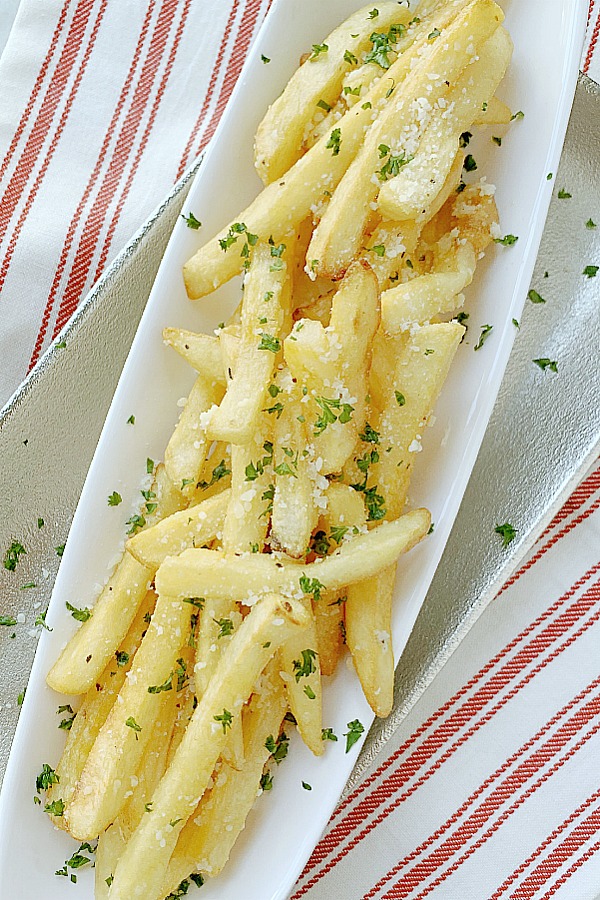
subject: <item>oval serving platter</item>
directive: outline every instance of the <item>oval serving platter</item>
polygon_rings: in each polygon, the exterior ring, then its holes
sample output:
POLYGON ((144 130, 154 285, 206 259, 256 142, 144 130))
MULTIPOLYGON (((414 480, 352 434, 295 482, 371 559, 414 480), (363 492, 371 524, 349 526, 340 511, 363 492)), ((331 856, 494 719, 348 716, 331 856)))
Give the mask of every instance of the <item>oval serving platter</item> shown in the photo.
MULTIPOLYGON (((160 460, 179 411, 177 401, 189 391, 194 375, 162 341, 163 326, 174 325, 210 333, 240 299, 238 278, 198 304, 187 301, 181 276, 182 265, 200 244, 236 216, 261 188, 252 161, 253 134, 268 104, 280 93, 302 53, 363 4, 354 0, 275 0, 184 205, 204 223, 198 236, 180 220, 176 225, 117 389, 76 512, 47 617, 51 630, 41 637, 0 798, 0 896, 27 899, 93 898, 93 871, 79 870, 77 886, 55 874, 78 847, 72 839, 52 827, 33 799, 35 779, 44 762, 57 763, 65 736, 57 728, 56 707, 65 701, 45 686, 45 675, 76 625, 64 604, 87 605, 96 596, 122 546, 126 520, 135 509, 147 457, 160 460), (124 502, 116 509, 107 507, 106 496, 117 489, 124 502), (135 428, 126 422, 134 413, 135 428), (272 60, 264 66, 261 53, 272 60)), ((484 129, 472 145, 481 173, 496 186, 502 231, 520 237, 512 247, 492 247, 465 296, 470 327, 435 409, 435 423, 427 431, 411 483, 410 504, 431 509, 435 533, 400 561, 392 635, 397 658, 402 652, 443 551, 479 449, 505 369, 525 299, 554 183, 547 176, 556 171, 573 98, 586 20, 587 0, 501 0, 515 48, 512 65, 498 95, 525 116, 510 127, 500 149, 491 139, 491 129, 484 129), (492 324, 494 329, 480 353, 472 352, 482 326, 492 324)), ((258 801, 222 875, 202 887, 204 900, 282 900, 287 897, 327 822, 355 762, 361 742, 346 755, 342 738, 317 760, 294 735, 287 760, 275 773, 274 789, 258 801), (303 790, 302 780, 312 784, 311 792, 303 790)), ((367 728, 373 719, 352 668, 342 664, 324 689, 324 724, 341 737, 350 720, 358 718, 367 728)))

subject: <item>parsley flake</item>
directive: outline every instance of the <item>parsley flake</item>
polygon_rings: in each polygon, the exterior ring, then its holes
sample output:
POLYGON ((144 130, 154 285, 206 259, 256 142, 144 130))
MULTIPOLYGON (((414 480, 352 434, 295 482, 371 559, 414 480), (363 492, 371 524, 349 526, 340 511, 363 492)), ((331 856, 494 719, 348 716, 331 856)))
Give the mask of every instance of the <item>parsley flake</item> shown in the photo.
POLYGON ((126 424, 129 424, 134 425, 135 423, 135 416, 132 414, 127 420, 126 424))
POLYGON ((299 580, 300 587, 304 594, 310 594, 317 603, 321 597, 321 591, 325 589, 325 585, 320 582, 317 578, 310 578, 306 575, 302 575, 299 580))
POLYGON ((365 729, 361 722, 357 719, 347 723, 348 731, 344 735, 346 738, 346 745, 345 752, 348 753, 349 751, 360 738, 365 729))
POLYGON ((596 277, 599 270, 599 266, 593 265, 587 265, 584 269, 582 274, 590 278, 596 277))
POLYGON ((312 52, 309 58, 309 61, 313 62, 320 58, 321 55, 328 52, 329 48, 326 43, 320 44, 312 44, 312 52))
POLYGON ((17 541, 13 541, 7 551, 6 551, 3 563, 5 569, 9 571, 15 571, 21 555, 26 554, 27 551, 21 543, 17 541))
POLYGON ((558 193, 557 195, 559 199, 568 199, 572 198, 572 194, 563 189, 559 189, 558 193))
POLYGON ((262 60, 263 64, 267 64, 270 63, 271 59, 263 54, 261 54, 261 62, 262 60))
POLYGON ((187 227, 197 231, 200 228, 202 223, 196 218, 194 214, 190 211, 187 217, 184 215, 181 216, 186 223, 187 227))
POLYGON ((84 608, 80 609, 73 606, 67 601, 66 606, 67 610, 71 612, 72 617, 78 621, 85 622, 91 618, 92 612, 89 608, 84 608))
POLYGON ((527 296, 530 301, 535 304, 543 304, 547 302, 536 290, 532 289, 528 292, 527 296))
POLYGON ((406 400, 404 394, 397 390, 394 391, 396 401, 398 405, 398 406, 402 407, 406 404, 406 400))
POLYGON ((501 238, 494 238, 494 242, 506 246, 512 246, 518 241, 518 237, 512 234, 508 234, 501 238))
POLYGON ((321 737, 322 741, 326 741, 337 742, 339 738, 335 734, 332 728, 322 728, 321 737))
POLYGON ((228 728, 231 728, 233 717, 231 713, 226 709, 224 708, 222 714, 213 716, 214 721, 218 722, 222 725, 223 733, 225 734, 228 728))
POLYGON ((330 104, 328 104, 325 100, 321 99, 317 102, 316 106, 321 109, 327 112, 331 111, 332 108, 330 104))
POLYGON ((307 790, 308 791, 312 791, 312 786, 308 783, 304 781, 301 781, 303 789, 307 790))
POLYGON ((315 651, 311 649, 306 649, 301 651, 301 660, 297 659, 293 660, 292 665, 296 681, 298 683, 301 677, 307 677, 317 671, 316 670, 315 660, 317 655, 315 651))
POLYGON ((586 223, 586 228, 591 230, 597 227, 596 223, 590 218, 586 223))
POLYGON ((335 156, 339 155, 341 144, 341 131, 338 127, 331 132, 328 142, 326 144, 326 148, 332 149, 332 155, 335 156))
POLYGON ((481 332, 479 340, 474 347, 475 352, 476 351, 480 350, 492 331, 494 326, 487 324, 482 327, 481 332))
POLYGON ((503 548, 506 548, 514 539, 516 537, 517 531, 510 523, 507 522, 503 524, 496 524, 494 529, 495 533, 501 536, 502 540, 503 548))
POLYGON ((557 365, 557 361, 546 358, 537 358, 532 361, 543 371, 549 370, 555 373, 558 371, 557 365))
POLYGON ((267 350, 273 353, 277 353, 281 348, 281 343, 279 339, 269 334, 261 333, 261 340, 258 347, 259 350, 267 350))
POLYGON ((17 625, 17 619, 13 617, 1 615, 0 618, 0 626, 4 626, 11 627, 17 625))
POLYGON ((465 171, 470 172, 476 171, 478 167, 474 157, 469 153, 465 158, 463 166, 465 171))
POLYGON ((114 491, 108 496, 107 501, 109 506, 115 506, 119 505, 122 501, 122 496, 116 491, 114 491))
POLYGON ((138 739, 138 735, 141 730, 141 726, 138 725, 133 717, 134 716, 130 716, 125 720, 125 725, 133 730, 135 734, 136 742, 138 739))

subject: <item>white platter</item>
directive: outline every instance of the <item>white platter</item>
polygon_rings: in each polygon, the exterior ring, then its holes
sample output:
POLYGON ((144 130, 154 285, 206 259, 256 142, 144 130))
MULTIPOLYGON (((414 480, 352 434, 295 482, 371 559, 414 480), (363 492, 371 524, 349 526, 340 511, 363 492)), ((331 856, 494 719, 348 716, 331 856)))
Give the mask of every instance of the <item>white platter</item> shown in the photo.
MULTIPOLYGON (((503 4, 516 49, 511 70, 499 93, 513 108, 525 111, 525 119, 512 126, 500 150, 486 132, 472 147, 481 173, 496 185, 502 230, 520 236, 517 245, 488 252, 466 297, 470 329, 436 409, 436 423, 426 434, 411 488, 411 503, 431 508, 436 532, 401 562, 394 625, 394 643, 397 655, 405 644, 444 547, 471 472, 507 362, 515 333, 512 318, 520 318, 553 186, 547 175, 556 171, 574 91, 587 10, 587 0, 507 0, 503 4), (495 327, 482 351, 472 353, 481 326, 490 322, 495 327)), ((231 284, 195 306, 185 298, 180 268, 198 244, 198 236, 180 222, 175 229, 111 407, 74 519, 47 618, 52 631, 42 634, 0 798, 0 897, 26 899, 92 898, 93 872, 79 869, 77 886, 54 874, 78 846, 52 827, 33 799, 35 780, 43 762, 57 763, 64 737, 57 728, 56 707, 64 701, 45 686, 45 675, 76 624, 64 604, 88 605, 122 541, 125 521, 136 506, 146 458, 160 459, 178 413, 176 401, 188 392, 193 375, 162 343, 161 328, 170 323, 210 332, 238 300, 239 284, 231 284), (107 508, 106 495, 118 489, 125 501, 117 508, 107 508), (133 412, 136 427, 125 424, 133 412)), ((301 53, 362 4, 352 0, 275 0, 185 205, 204 223, 199 237, 204 240, 239 212, 260 188, 252 163, 252 135, 267 105, 279 93, 301 53), (273 60, 268 66, 261 63, 261 52, 273 60)), ((201 890, 205 900, 279 900, 287 896, 327 821, 352 769, 360 743, 346 756, 342 739, 317 760, 296 740, 285 763, 275 773, 275 789, 259 801, 224 873, 201 890), (302 789, 303 779, 313 786, 311 793, 302 789)), ((372 718, 353 673, 345 665, 327 685, 323 722, 341 736, 349 720, 359 718, 367 727, 372 718)))

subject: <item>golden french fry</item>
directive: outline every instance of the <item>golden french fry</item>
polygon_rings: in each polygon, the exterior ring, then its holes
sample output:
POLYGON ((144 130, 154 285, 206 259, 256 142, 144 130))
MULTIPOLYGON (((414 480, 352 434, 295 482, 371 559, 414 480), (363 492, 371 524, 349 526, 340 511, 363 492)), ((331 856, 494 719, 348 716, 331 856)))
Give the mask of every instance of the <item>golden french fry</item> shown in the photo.
POLYGON ((323 754, 322 727, 322 694, 320 662, 317 647, 316 620, 309 600, 306 605, 310 622, 304 630, 293 632, 281 646, 279 652, 281 667, 280 675, 285 685, 290 709, 296 720, 298 729, 304 742, 315 755, 323 754))
POLYGON ((444 382, 454 355, 464 334, 464 327, 455 322, 423 326, 412 335, 404 351, 398 359, 394 381, 389 385, 386 403, 377 426, 381 451, 379 461, 373 468, 373 476, 385 500, 387 518, 394 519, 402 513, 406 498, 406 492, 410 475, 416 455, 421 449, 421 431, 444 382))
POLYGON ((376 22, 370 14, 372 7, 365 7, 352 15, 333 31, 312 53, 291 78, 282 94, 269 108, 258 128, 255 139, 255 164, 262 181, 267 184, 283 176, 300 157, 305 133, 315 115, 333 105, 340 94, 344 77, 358 62, 358 58, 371 47, 370 37, 374 30, 387 31, 393 24, 404 28, 411 17, 409 11, 388 0, 378 3, 376 22))
MULTIPOLYGON (((59 781, 51 786, 47 794, 47 803, 60 799, 67 805, 71 799, 90 750, 114 703, 124 682, 127 673, 130 669, 133 657, 140 644, 155 605, 156 597, 153 591, 149 591, 144 598, 126 635, 115 655, 97 681, 89 690, 83 700, 68 731, 64 749, 55 770, 59 781)), ((67 828, 62 817, 53 817, 54 824, 62 828, 67 828)), ((66 722, 69 718, 69 705, 64 710, 66 722)))
POLYGON ((346 642, 351 652, 358 677, 366 697, 375 715, 382 717, 389 715, 393 706, 394 662, 391 634, 392 599, 396 570, 396 566, 392 565, 370 579, 348 586, 346 593, 345 614, 346 642))
POLYGON ((461 292, 471 283, 476 265, 476 254, 470 243, 458 244, 452 240, 452 245, 448 250, 438 269, 432 273, 423 275, 383 292, 381 300, 382 308, 382 327, 387 334, 396 334, 410 329, 414 324, 431 321, 435 316, 456 310, 462 305, 463 299, 461 292))
MULTIPOLYGON (((419 25, 408 29, 406 38, 398 41, 398 50, 405 46, 406 50, 386 71, 386 76, 375 82, 360 104, 355 105, 336 124, 340 139, 330 148, 331 134, 324 136, 280 179, 267 186, 252 203, 240 214, 237 222, 230 223, 202 247, 184 266, 184 281, 190 299, 201 299, 242 271, 245 258, 237 250, 245 245, 243 239, 232 245, 232 238, 245 232, 251 233, 266 241, 271 235, 277 242, 288 232, 297 228, 311 212, 311 208, 319 203, 335 189, 363 142, 365 130, 371 125, 390 88, 390 83, 400 84, 427 43, 427 31, 436 24, 424 18, 419 25)), ((436 18, 439 28, 452 19, 468 0, 454 0, 436 18)))
POLYGON ((209 380, 217 379, 221 384, 225 385, 225 372, 223 367, 219 339, 214 336, 200 333, 196 333, 183 329, 170 327, 163 330, 163 341, 171 347, 200 374, 209 380))
POLYGON ((509 125, 513 117, 511 109, 502 101, 496 97, 492 97, 488 103, 486 108, 479 111, 473 121, 473 125, 509 125))
POLYGON ((148 569, 155 572, 166 557, 175 555, 190 547, 201 546, 210 542, 222 528, 231 496, 231 490, 227 489, 196 505, 175 513, 129 539, 127 549, 132 556, 148 569))
POLYGON ((243 726, 245 753, 245 764, 240 772, 224 765, 216 776, 216 784, 202 799, 198 807, 188 820, 181 833, 170 861, 162 891, 166 894, 174 889, 193 871, 204 872, 214 877, 222 870, 241 831, 259 792, 264 766, 277 746, 277 740, 287 705, 282 682, 272 662, 263 675, 260 694, 255 693, 243 713, 243 726))
POLYGON ((146 805, 149 801, 166 768, 167 762, 167 754, 177 712, 177 706, 174 697, 164 693, 161 697, 161 708, 154 729, 153 741, 146 749, 136 775, 131 778, 131 789, 126 792, 129 796, 120 814, 110 826, 99 837, 95 860, 95 900, 108 900, 110 883, 118 861, 123 852, 128 840, 146 811, 146 805))
MULTIPOLYGON (((69 694, 85 694, 96 682, 124 638, 149 587, 153 573, 126 551, 94 604, 91 616, 75 633, 48 674, 46 679, 49 686, 59 692, 69 694)), ((162 464, 157 467, 151 492, 153 511, 144 517, 146 527, 180 509, 184 502, 182 495, 177 491, 167 475, 165 468, 162 464)))
POLYGON ((288 267, 284 257, 286 248, 283 243, 276 247, 259 243, 254 248, 244 292, 241 342, 234 372, 220 407, 213 410, 208 427, 208 434, 213 439, 230 441, 235 444, 246 444, 251 440, 258 418, 268 399, 268 388, 273 376, 281 344, 284 321, 289 305, 289 287, 286 283, 288 267))
POLYGON ((366 248, 370 265, 374 272, 382 289, 387 281, 402 265, 408 254, 409 258, 416 248, 419 237, 420 228, 415 222, 405 222, 401 224, 384 220, 377 227, 368 240, 366 248))
POLYGON ((90 840, 106 828, 119 813, 126 799, 125 795, 147 745, 152 736, 153 727, 160 710, 160 694, 166 690, 182 689, 189 675, 179 660, 181 647, 187 641, 190 630, 190 616, 194 609, 192 604, 163 595, 158 599, 152 620, 133 661, 129 675, 90 752, 70 804, 66 807, 64 815, 70 832, 81 840, 90 840))
POLYGON ((284 343, 284 354, 292 374, 309 400, 306 404, 307 431, 314 447, 314 459, 322 461, 319 470, 321 475, 340 471, 354 447, 358 430, 364 425, 367 382, 366 378, 369 362, 369 346, 379 324, 379 294, 377 280, 366 261, 362 260, 351 266, 340 288, 333 299, 330 325, 325 329, 314 320, 300 320, 284 343))
POLYGON ((227 738, 227 733, 233 719, 239 715, 260 674, 279 647, 295 629, 306 628, 309 616, 301 603, 271 594, 258 603, 240 626, 226 653, 222 657, 214 677, 199 703, 171 765, 153 795, 151 811, 143 818, 128 844, 117 866, 111 889, 111 900, 128 900, 137 893, 148 900, 161 900, 165 870, 176 846, 179 835, 204 791, 227 738))
POLYGON ((203 375, 199 375, 196 380, 189 395, 178 422, 165 450, 165 467, 172 482, 183 491, 185 487, 198 481, 210 444, 207 434, 205 420, 211 409, 219 403, 223 395, 223 386, 214 380, 206 379, 203 375))
POLYGON ((382 214, 394 220, 419 220, 427 215, 427 211, 448 177, 456 155, 460 135, 470 127, 476 114, 490 101, 507 70, 512 53, 512 42, 506 30, 500 27, 479 47, 476 58, 465 69, 449 91, 442 108, 434 111, 414 158, 395 177, 381 184, 377 203, 382 214))
POLYGON ((389 387, 393 379, 397 360, 406 342, 406 337, 403 333, 396 335, 388 335, 381 328, 374 337, 372 348, 372 360, 369 375, 369 391, 372 404, 376 410, 382 410, 386 403, 389 387))
POLYGON ((231 462, 229 445, 224 442, 215 442, 209 455, 203 464, 199 481, 194 485, 186 486, 183 492, 190 501, 190 506, 195 506, 229 489, 231 485, 231 462))
POLYGON ((313 604, 316 632, 316 646, 322 675, 331 675, 335 672, 341 654, 344 641, 344 611, 345 595, 338 592, 324 592, 318 603, 313 604))
POLYGON ((468 185, 463 192, 456 197, 452 205, 452 225, 458 228, 461 240, 469 241, 478 257, 487 247, 493 238, 499 236, 498 213, 494 197, 495 188, 482 182, 478 184, 468 185))
POLYGON ((290 556, 297 558, 305 554, 318 518, 317 502, 321 502, 322 492, 317 486, 318 474, 311 459, 305 449, 308 444, 303 416, 305 407, 300 403, 298 389, 287 370, 278 380, 277 384, 281 386, 277 398, 283 407, 274 427, 274 490, 272 514, 272 540, 275 547, 284 551, 290 556))
POLYGON ((419 104, 423 96, 431 106, 445 100, 449 85, 458 78, 480 46, 490 37, 504 18, 502 11, 492 0, 472 0, 444 30, 436 29, 439 36, 427 42, 427 48, 403 83, 390 97, 388 103, 366 134, 363 145, 338 185, 325 213, 315 231, 308 249, 307 262, 316 273, 336 277, 344 273, 362 245, 365 229, 381 184, 389 178, 393 179, 415 154, 427 119, 419 104), (437 79, 429 78, 432 72, 438 75, 437 79))
POLYGON ((198 596, 202 592, 214 598, 234 598, 245 602, 267 591, 275 591, 290 595, 298 595, 299 591, 316 597, 322 589, 336 590, 348 584, 368 577, 392 564, 402 552, 406 552, 423 538, 431 524, 429 511, 417 508, 393 522, 383 523, 366 534, 361 534, 348 539, 332 554, 317 562, 304 565, 266 554, 229 557, 219 551, 200 549, 188 550, 177 557, 168 557, 157 572, 156 581, 158 593, 176 597, 198 596))

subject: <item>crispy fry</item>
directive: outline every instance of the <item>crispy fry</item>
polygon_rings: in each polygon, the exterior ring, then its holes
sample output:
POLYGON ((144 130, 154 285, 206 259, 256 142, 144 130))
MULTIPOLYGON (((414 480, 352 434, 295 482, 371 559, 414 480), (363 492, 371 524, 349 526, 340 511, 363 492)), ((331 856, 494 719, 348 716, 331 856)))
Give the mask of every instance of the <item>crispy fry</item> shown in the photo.
POLYGON ((227 731, 234 716, 238 716, 258 677, 278 648, 295 629, 304 629, 308 623, 308 614, 301 604, 275 595, 267 595, 252 611, 241 625, 226 654, 222 656, 215 676, 201 699, 170 767, 153 795, 152 808, 137 828, 117 866, 111 889, 111 900, 128 900, 137 893, 149 900, 160 900, 165 869, 174 851, 179 835, 207 785, 226 740, 227 731))
POLYGON ((309 617, 309 623, 305 629, 292 633, 280 648, 281 676, 285 685, 290 709, 296 720, 298 729, 305 743, 315 755, 323 754, 322 727, 322 698, 321 671, 318 650, 315 618, 310 601, 304 601, 309 617))
POLYGON ((194 384, 173 434, 165 450, 165 467, 172 482, 183 490, 186 485, 198 481, 210 444, 202 417, 221 400, 223 393, 222 385, 199 374, 194 384))
POLYGON ((473 0, 436 39, 429 41, 428 51, 423 54, 400 88, 392 94, 387 105, 367 133, 362 147, 340 181, 324 215, 316 229, 308 249, 307 258, 316 273, 336 277, 342 274, 359 251, 371 210, 371 204, 377 196, 382 181, 395 176, 416 154, 427 116, 419 114, 419 100, 425 96, 429 105, 446 101, 448 87, 463 71, 478 48, 491 36, 503 19, 503 13, 493 0, 473 0), (428 77, 433 71, 440 77, 433 80, 428 77))
POLYGON ((341 91, 344 77, 358 62, 358 58, 371 46, 370 37, 376 23, 378 31, 387 31, 393 23, 404 27, 411 17, 408 9, 398 7, 397 3, 385 1, 378 4, 377 23, 368 15, 372 7, 365 7, 352 15, 333 31, 322 43, 325 51, 314 51, 294 74, 281 95, 269 108, 258 128, 255 139, 255 164, 262 181, 267 184, 283 176, 300 157, 305 133, 315 115, 334 104, 341 91))
POLYGON ((219 339, 210 335, 195 333, 184 329, 174 328, 164 328, 163 333, 163 341, 171 347, 200 374, 209 380, 216 379, 225 386, 225 373, 222 362, 219 339))

